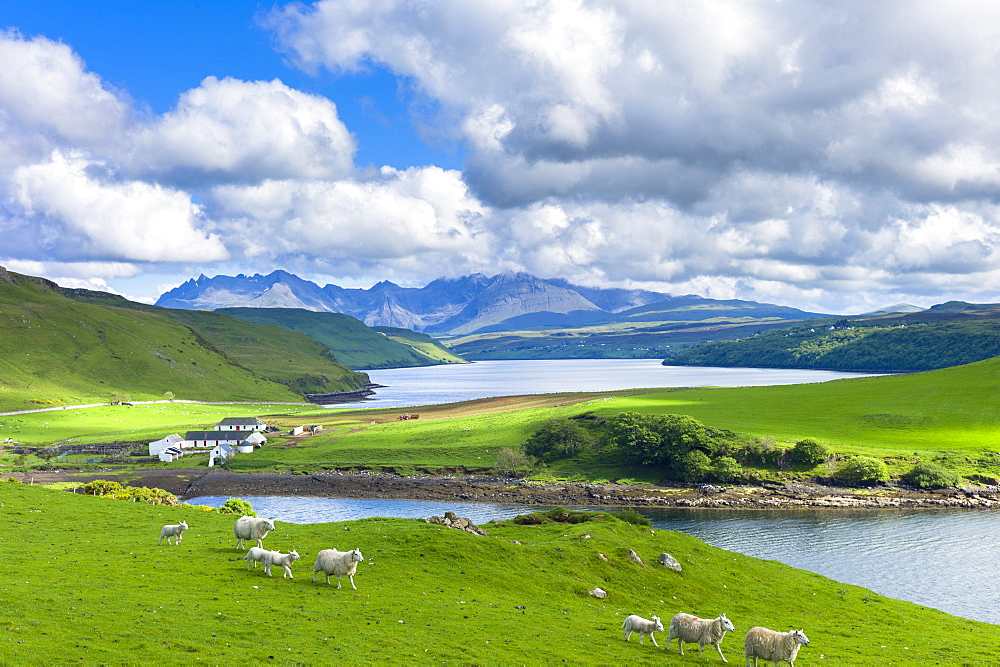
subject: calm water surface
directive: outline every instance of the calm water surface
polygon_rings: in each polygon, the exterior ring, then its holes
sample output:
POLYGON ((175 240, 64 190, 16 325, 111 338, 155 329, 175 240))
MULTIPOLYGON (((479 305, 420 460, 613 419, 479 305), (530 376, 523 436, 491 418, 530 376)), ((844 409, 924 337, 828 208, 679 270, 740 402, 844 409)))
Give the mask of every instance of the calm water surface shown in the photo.
POLYGON ((439 404, 498 396, 575 391, 601 391, 642 388, 711 386, 752 386, 809 383, 865 375, 857 373, 792 369, 762 369, 665 366, 658 359, 638 360, 587 359, 583 360, 519 360, 481 361, 476 363, 366 371, 373 382, 388 386, 376 390, 376 395, 365 402, 341 404, 334 407, 356 408, 361 407, 384 408, 439 404))
MULTIPOLYGON (((1000 579, 996 556, 1000 551, 1000 523, 995 512, 988 510, 824 510, 759 510, 755 511, 651 508, 639 507, 657 528, 683 531, 714 546, 812 571, 842 582, 863 586, 880 594, 932 607, 960 616, 1000 624, 1000 579)), ((247 497, 260 515, 294 523, 332 522, 371 517, 424 518, 450 510, 479 524, 546 508, 542 507, 477 503, 287 497, 247 497)), ((219 507, 228 497, 204 496, 187 502, 219 507)))

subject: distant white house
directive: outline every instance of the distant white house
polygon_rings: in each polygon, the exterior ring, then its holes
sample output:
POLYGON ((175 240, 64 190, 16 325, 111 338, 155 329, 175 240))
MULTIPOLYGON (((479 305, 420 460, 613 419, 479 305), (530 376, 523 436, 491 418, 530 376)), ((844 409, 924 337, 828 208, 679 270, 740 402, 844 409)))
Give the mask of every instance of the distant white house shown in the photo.
POLYGON ((232 430, 228 431, 216 430, 209 431, 187 431, 184 438, 184 447, 208 448, 217 446, 221 444, 228 444, 234 447, 246 437, 246 431, 238 431, 232 430))
POLYGON ((224 419, 215 425, 214 430, 221 431, 264 431, 267 427, 266 423, 256 417, 230 417, 224 419))
POLYGON ((158 456, 159 460, 166 462, 171 462, 183 456, 183 451, 178 447, 169 447, 159 452, 158 456))
POLYGON ((226 461, 236 454, 236 447, 227 443, 221 443, 213 448, 209 456, 208 467, 214 467, 216 460, 226 461))
POLYGON ((179 449, 183 447, 184 439, 178 434, 172 434, 154 442, 149 443, 149 456, 159 456, 164 451, 170 448, 175 448, 179 449))

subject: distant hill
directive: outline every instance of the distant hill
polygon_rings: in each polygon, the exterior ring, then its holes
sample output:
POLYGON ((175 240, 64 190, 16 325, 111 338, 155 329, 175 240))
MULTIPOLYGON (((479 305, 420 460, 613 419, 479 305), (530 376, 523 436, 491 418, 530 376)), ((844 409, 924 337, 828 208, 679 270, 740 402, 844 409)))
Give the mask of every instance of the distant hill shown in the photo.
POLYGON ((319 312, 296 308, 219 308, 216 312, 253 322, 277 326, 299 332, 322 344, 332 351, 338 362, 355 369, 395 368, 450 363, 464 363, 463 359, 453 354, 429 336, 404 329, 375 330, 352 317, 341 313, 319 312))
POLYGON ((200 277, 162 295, 156 304, 166 307, 216 309, 232 307, 300 308, 313 311, 345 313, 370 326, 404 328, 427 333, 445 341, 453 351, 468 359, 505 358, 556 358, 621 356, 658 358, 675 349, 707 340, 743 334, 743 327, 757 326, 762 328, 813 317, 818 314, 782 306, 735 300, 713 300, 694 295, 678 296, 642 290, 580 287, 559 279, 542 279, 523 273, 503 273, 490 277, 479 274, 450 279, 440 278, 421 288, 405 288, 383 281, 368 289, 344 288, 333 285, 320 286, 280 270, 267 275, 200 277), (705 326, 694 332, 694 322, 705 326))
POLYGON ((667 357, 664 364, 681 365, 793 368, 809 368, 870 371, 922 371, 955 366, 1000 356, 1000 304, 971 304, 963 302, 947 302, 918 312, 869 317, 818 320, 759 333, 737 340, 710 342, 686 349, 667 357))
POLYGON ((299 334, 292 334, 280 328, 255 325, 220 314, 170 310, 137 304, 115 296, 82 290, 64 290, 51 281, 6 271, 0 266, 0 412, 56 405, 110 401, 112 394, 128 395, 137 400, 162 399, 167 391, 181 399, 303 401, 303 393, 327 393, 361 388, 368 380, 366 374, 353 372, 324 355, 326 348, 299 334))

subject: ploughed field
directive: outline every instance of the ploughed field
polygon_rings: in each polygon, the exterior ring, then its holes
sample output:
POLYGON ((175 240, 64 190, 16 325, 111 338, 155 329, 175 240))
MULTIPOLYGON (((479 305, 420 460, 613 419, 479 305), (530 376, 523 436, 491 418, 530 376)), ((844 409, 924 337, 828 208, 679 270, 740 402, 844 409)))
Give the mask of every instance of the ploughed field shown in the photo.
MULTIPOLYGON (((265 547, 286 552, 295 548, 303 559, 291 566, 296 578, 266 577, 261 568, 248 571, 232 536, 233 517, 190 506, 152 506, 4 482, 0 486, 4 519, 5 578, 0 585, 6 605, 0 628, 3 661, 10 664, 54 664, 108 662, 211 663, 266 662, 514 663, 701 664, 690 644, 685 657, 653 647, 623 640, 621 624, 630 613, 665 620, 680 611, 711 618, 725 612, 737 628, 721 645, 731 663, 740 664, 744 632, 758 624, 778 630, 804 629, 812 643, 800 651, 798 661, 813 664, 822 658, 833 664, 988 664, 995 661, 1000 628, 888 598, 771 561, 762 561, 714 548, 681 533, 642 528, 602 514, 587 523, 486 524, 484 537, 417 520, 377 519, 306 525, 280 523, 264 540, 265 547), (366 556, 355 576, 358 590, 310 581, 313 560, 321 548, 358 549, 366 556), (185 520, 190 526, 179 546, 157 545, 161 526, 185 520), (684 567, 680 573, 655 564, 660 553, 671 553, 684 567), (607 599, 596 599, 587 593, 596 586, 608 591, 607 599), (633 549, 644 562, 631 562, 627 550, 633 549)), ((656 633, 662 648, 667 635, 656 633)))

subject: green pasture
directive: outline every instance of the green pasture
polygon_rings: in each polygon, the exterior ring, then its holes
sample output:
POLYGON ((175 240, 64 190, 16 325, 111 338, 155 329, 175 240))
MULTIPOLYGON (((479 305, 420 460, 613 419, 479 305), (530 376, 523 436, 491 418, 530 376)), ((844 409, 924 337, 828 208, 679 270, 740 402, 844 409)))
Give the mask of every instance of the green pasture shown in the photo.
POLYGON ((603 515, 587 523, 538 525, 487 524, 488 536, 477 536, 411 519, 365 519, 338 523, 302 525, 279 522, 264 547, 287 552, 294 547, 303 558, 292 567, 294 579, 264 576, 262 568, 247 570, 232 536, 233 517, 191 507, 151 506, 3 482, 0 489, 4 518, 4 577, 0 587, 6 605, 0 621, 0 655, 6 664, 322 664, 540 664, 564 661, 577 664, 720 664, 714 652, 699 660, 696 645, 688 645, 686 657, 662 649, 667 634, 656 633, 661 647, 624 641, 620 625, 628 614, 668 618, 681 611, 708 618, 725 612, 737 627, 721 645, 731 664, 740 664, 744 632, 753 625, 804 629, 812 642, 798 654, 802 664, 995 664, 1000 627, 955 617, 929 608, 884 597, 804 571, 715 548, 681 533, 640 528, 603 515), (310 581, 313 560, 320 548, 358 549, 366 556, 355 577, 358 590, 310 581), (190 526, 179 546, 157 545, 160 526, 185 519, 190 526), (659 553, 670 552, 685 568, 679 573, 654 564, 659 553), (587 594, 596 585, 609 592, 603 601, 587 594), (629 548, 643 559, 642 565, 629 561, 629 548))
POLYGON ((210 405, 194 403, 176 402, 169 403, 140 404, 132 406, 104 406, 89 408, 72 408, 35 413, 0 416, 0 441, 10 437, 25 445, 41 445, 108 442, 142 440, 156 440, 173 433, 183 433, 188 430, 209 429, 226 417, 241 416, 258 416, 270 424, 301 423, 304 417, 328 412, 316 405, 283 405, 271 403, 210 405))

